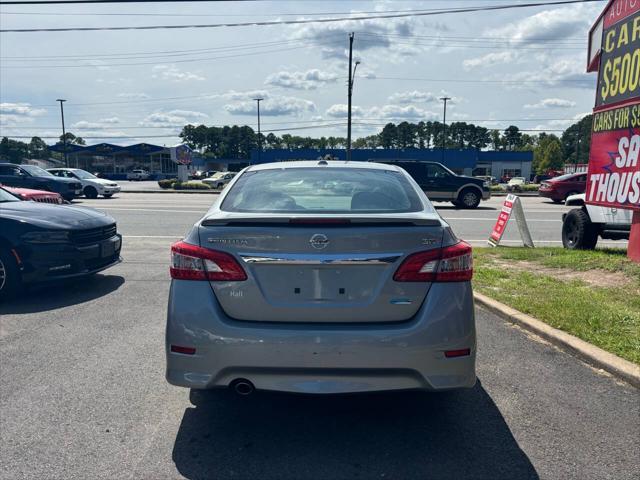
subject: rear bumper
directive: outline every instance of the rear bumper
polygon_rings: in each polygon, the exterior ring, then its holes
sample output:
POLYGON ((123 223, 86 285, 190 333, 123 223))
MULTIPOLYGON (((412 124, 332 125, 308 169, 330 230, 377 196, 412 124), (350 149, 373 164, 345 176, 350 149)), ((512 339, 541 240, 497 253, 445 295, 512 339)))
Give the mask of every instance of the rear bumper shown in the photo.
POLYGON ((555 190, 538 190, 539 196, 559 201, 560 200, 564 200, 564 198, 561 193, 555 190))
POLYGON ((170 292, 166 335, 167 379, 173 385, 202 389, 228 386, 235 378, 249 379, 257 389, 305 393, 328 394, 412 389, 441 390, 472 387, 475 383, 476 340, 473 298, 470 282, 433 284, 424 303, 416 316, 410 321, 391 324, 280 324, 236 321, 227 317, 221 309, 208 283, 173 280, 170 292), (470 348, 471 355, 457 358, 446 358, 443 351, 470 348), (196 347, 196 354, 190 355, 170 352, 170 345, 196 347))

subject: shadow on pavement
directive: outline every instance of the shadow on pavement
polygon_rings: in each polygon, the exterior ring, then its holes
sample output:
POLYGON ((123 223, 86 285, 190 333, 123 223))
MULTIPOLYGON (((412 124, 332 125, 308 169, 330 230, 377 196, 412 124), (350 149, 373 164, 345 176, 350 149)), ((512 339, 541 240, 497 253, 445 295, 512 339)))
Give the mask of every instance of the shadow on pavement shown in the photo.
POLYGON ((29 286, 15 298, 4 302, 0 304, 0 314, 24 314, 44 312, 83 303, 99 298, 117 290, 126 280, 121 276, 96 274, 87 278, 29 286))
POLYGON ((240 397, 228 391, 191 391, 191 401, 196 406, 185 411, 173 449, 173 459, 179 472, 188 479, 222 478, 259 479, 379 478, 480 479, 537 479, 538 475, 525 453, 521 450, 492 399, 478 383, 473 390, 435 394, 410 393, 317 397, 269 393, 257 393, 249 397, 240 397))

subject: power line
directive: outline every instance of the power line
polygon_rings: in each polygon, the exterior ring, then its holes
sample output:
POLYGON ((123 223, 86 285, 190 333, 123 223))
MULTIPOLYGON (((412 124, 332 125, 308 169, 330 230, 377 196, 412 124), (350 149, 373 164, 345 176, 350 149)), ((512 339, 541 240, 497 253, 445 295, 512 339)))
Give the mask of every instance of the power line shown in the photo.
MULTIPOLYGON (((471 79, 467 80, 463 79, 439 79, 431 78, 409 77, 384 77, 380 76, 370 77, 364 77, 365 80, 379 80, 410 81, 433 82, 464 83, 485 83, 508 84, 524 84, 537 83, 541 84, 558 83, 583 83, 592 77, 585 74, 585 80, 577 79, 545 80, 485 80, 471 79)), ((595 84, 595 77, 593 80, 595 84)))
MULTIPOLYGON (((168 29, 212 28, 256 26, 288 25, 318 23, 330 23, 352 21, 430 16, 446 14, 464 13, 516 9, 546 6, 554 6, 583 3, 595 3, 603 0, 556 0, 551 2, 533 2, 529 3, 460 8, 436 11, 403 13, 376 15, 358 15, 346 17, 311 19, 283 20, 206 24, 174 25, 121 26, 97 27, 72 27, 17 29, 0 29, 0 33, 23 33, 48 32, 93 31, 153 30, 168 29)), ((125 0, 95 0, 87 3, 123 3, 125 0)), ((1 2, 5 4, 26 4, 39 2, 1 2)), ((48 3, 79 3, 62 0, 58 2, 45 2, 48 3)), ((135 0, 145 2, 148 0, 135 0)), ((254 0, 242 0, 246 1, 256 1, 254 0)))
MULTIPOLYGON (((1 64, 0 69, 29 69, 34 68, 38 69, 61 68, 76 68, 126 66, 133 66, 154 65, 158 65, 158 58, 154 61, 150 62, 110 63, 80 64, 46 65, 7 65, 1 64)), ((171 60, 171 64, 182 63, 188 63, 241 57, 258 55, 296 50, 319 45, 312 43, 306 43, 302 42, 299 46, 284 48, 241 53, 236 53, 229 55, 190 59, 171 60)))

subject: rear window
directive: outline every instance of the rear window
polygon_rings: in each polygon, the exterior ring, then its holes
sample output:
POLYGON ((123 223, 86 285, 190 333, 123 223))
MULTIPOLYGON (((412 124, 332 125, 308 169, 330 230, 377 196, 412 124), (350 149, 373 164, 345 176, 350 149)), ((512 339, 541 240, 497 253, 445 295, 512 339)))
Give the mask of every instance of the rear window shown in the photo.
POLYGON ((351 213, 355 212, 380 213, 393 213, 414 212, 423 210, 423 205, 417 193, 404 175, 398 172, 386 170, 329 168, 294 168, 251 171, 244 173, 232 187, 221 205, 222 211, 235 212, 289 213, 351 213))

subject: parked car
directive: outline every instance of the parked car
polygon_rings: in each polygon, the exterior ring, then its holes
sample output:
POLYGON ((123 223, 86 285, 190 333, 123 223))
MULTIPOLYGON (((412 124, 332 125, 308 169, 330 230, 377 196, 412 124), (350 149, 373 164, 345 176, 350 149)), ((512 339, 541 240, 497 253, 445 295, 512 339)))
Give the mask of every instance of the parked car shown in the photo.
POLYGON ((490 183, 490 185, 498 185, 498 181, 496 177, 492 176, 475 176, 474 178, 480 179, 481 180, 486 181, 490 183))
POLYGON ((614 240, 628 240, 630 235, 632 216, 632 210, 610 208, 585 204, 585 194, 577 194, 567 197, 566 205, 577 206, 581 207, 573 209, 563 215, 562 237, 563 247, 570 249, 595 249, 599 238, 614 240))
POLYGON ((218 172, 211 177, 203 179, 202 182, 214 188, 221 189, 235 177, 236 172, 218 172))
POLYGON ((139 181, 148 180, 150 177, 150 173, 147 171, 143 169, 135 169, 130 172, 128 172, 126 178, 130 181, 139 181))
POLYGON ((512 192, 516 192, 521 191, 523 186, 526 185, 526 179, 523 177, 514 177, 509 179, 508 184, 507 182, 506 190, 512 192))
POLYGON ((88 172, 80 169, 72 168, 56 168, 52 169, 48 169, 49 172, 58 177, 74 179, 79 181, 82 185, 83 193, 87 198, 93 199, 101 195, 105 198, 109 198, 120 191, 121 187, 114 181, 99 178, 88 172))
POLYGON ((118 233, 114 219, 104 213, 95 210, 67 205, 60 206, 42 203, 21 201, 3 188, 0 188, 0 298, 5 298, 17 292, 23 284, 54 281, 93 274, 110 267, 120 261, 121 237, 118 233))
POLYGON ((59 193, 66 200, 70 201, 82 194, 82 186, 80 182, 75 180, 57 177, 37 166, 31 165, 18 165, 10 163, 0 163, 0 183, 6 186, 48 191, 59 193))
MULTIPOLYGON (((5 190, 24 201, 33 201, 45 203, 55 204, 59 205, 64 203, 64 200, 61 195, 57 193, 23 188, 19 188, 4 186, 5 190)), ((0 187, 3 187, 1 183, 0 187)))
POLYGON ((556 203, 560 203, 564 201, 570 196, 586 192, 587 173, 576 173, 574 174, 567 174, 543 181, 539 189, 539 195, 543 197, 549 198, 556 203))
POLYGON ((453 172, 440 163, 430 162, 397 161, 388 163, 400 167, 407 171, 416 182, 425 192, 431 201, 450 201, 457 207, 474 209, 479 206, 481 200, 488 200, 491 196, 489 181, 483 180, 477 178, 459 175, 453 172))
POLYGON ((365 162, 330 162, 324 160, 253 165, 243 170, 220 195, 206 215, 196 223, 185 239, 172 245, 171 276, 166 333, 167 380, 174 385, 197 389, 229 387, 244 395, 258 389, 317 394, 328 394, 388 390, 444 390, 472 387, 475 383, 476 341, 472 285, 472 247, 458 239, 416 183, 401 167, 365 162), (318 191, 313 185, 342 185, 351 184, 350 193, 318 191), (287 187, 306 183, 307 189, 287 187))

